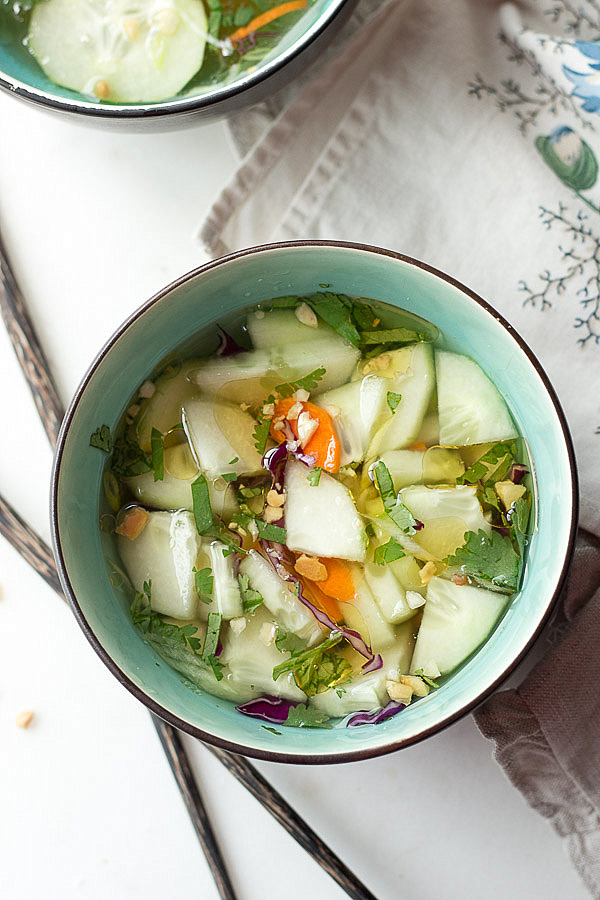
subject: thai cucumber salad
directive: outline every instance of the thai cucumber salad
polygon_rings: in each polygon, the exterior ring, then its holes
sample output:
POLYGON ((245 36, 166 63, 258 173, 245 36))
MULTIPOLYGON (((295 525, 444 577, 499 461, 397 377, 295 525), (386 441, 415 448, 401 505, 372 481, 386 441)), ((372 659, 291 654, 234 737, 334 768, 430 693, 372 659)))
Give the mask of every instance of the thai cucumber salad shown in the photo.
POLYGON ((314 0, 124 0, 0 0, 0 43, 9 39, 22 43, 32 54, 49 79, 59 85, 81 93, 90 99, 125 104, 156 102, 215 83, 231 83, 239 75, 249 72, 274 50, 282 37, 301 17, 314 0))
POLYGON ((131 617, 144 638, 194 688, 234 702, 240 713, 281 725, 317 726, 377 724, 427 697, 487 639, 520 586, 533 504, 533 482, 524 439, 519 435, 502 396, 481 368, 468 356, 447 350, 437 328, 421 318, 378 302, 321 291, 309 297, 280 297, 248 310, 234 337, 218 326, 219 348, 208 358, 172 359, 138 388, 114 434, 103 424, 91 435, 90 444, 109 455, 104 475, 102 530, 115 533, 120 561, 112 561, 112 578, 132 584, 131 617))

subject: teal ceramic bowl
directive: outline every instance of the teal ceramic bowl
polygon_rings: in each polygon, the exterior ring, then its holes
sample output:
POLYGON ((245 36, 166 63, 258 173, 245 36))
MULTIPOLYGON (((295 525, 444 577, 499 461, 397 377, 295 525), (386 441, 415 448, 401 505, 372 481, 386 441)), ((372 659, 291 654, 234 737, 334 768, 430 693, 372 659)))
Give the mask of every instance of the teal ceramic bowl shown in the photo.
POLYGON ((355 760, 389 752, 423 739, 470 711, 504 680, 535 641, 562 587, 570 560, 577 520, 577 483, 572 445, 562 411, 547 377, 525 343, 494 309, 462 285, 425 264, 391 252, 367 246, 326 242, 304 242, 252 248, 204 265, 161 291, 126 321, 95 359, 69 407, 60 435, 53 473, 51 509, 54 547, 62 584, 83 630, 97 653, 120 682, 156 714, 197 738, 235 752, 269 760, 305 763, 328 763, 355 760), (485 369, 505 397, 517 425, 529 441, 537 486, 537 529, 532 538, 522 588, 487 643, 439 688, 383 724, 351 728, 316 729, 280 728, 280 735, 266 731, 258 720, 241 716, 230 703, 193 691, 145 644, 129 618, 127 593, 111 585, 107 560, 117 559, 113 536, 99 532, 103 454, 89 448, 89 436, 102 422, 115 427, 134 388, 145 380, 162 358, 195 335, 214 348, 215 323, 231 320, 244 306, 285 294, 311 294, 325 281, 333 291, 377 299, 412 311, 438 324, 450 349, 468 353, 485 369))
POLYGON ((192 123, 201 115, 221 115, 264 99, 304 71, 344 22, 356 4, 356 0, 313 0, 265 57, 254 65, 240 57, 239 70, 228 74, 225 80, 214 79, 209 82, 197 76, 175 97, 154 103, 132 104, 118 104, 95 102, 85 95, 57 85, 48 78, 22 42, 24 31, 2 12, 0 0, 0 86, 15 96, 63 114, 75 114, 88 121, 129 130, 149 130, 166 129, 192 123))

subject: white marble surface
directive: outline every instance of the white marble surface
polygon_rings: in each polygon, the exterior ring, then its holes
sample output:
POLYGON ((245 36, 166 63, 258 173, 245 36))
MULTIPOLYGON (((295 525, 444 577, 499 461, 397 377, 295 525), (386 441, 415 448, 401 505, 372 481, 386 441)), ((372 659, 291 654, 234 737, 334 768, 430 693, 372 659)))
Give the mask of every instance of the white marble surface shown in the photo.
MULTIPOLYGON (((146 710, 117 683, 89 647, 68 609, 0 538, 0 895, 7 900, 126 898, 132 900, 214 898, 218 897, 146 710), (27 731, 15 726, 15 715, 26 708, 36 713, 27 731)), ((0 96, 0 223, 17 273, 66 403, 99 346, 127 314, 170 280, 204 260, 194 233, 215 194, 233 170, 235 157, 223 125, 216 123, 173 134, 137 136, 110 134, 52 117, 4 95, 0 96)), ((378 760, 344 766, 315 768, 257 764, 264 774, 383 900, 455 900, 471 897, 499 900, 587 897, 553 830, 523 802, 491 758, 491 749, 469 717, 426 743, 378 760)), ((185 739, 240 899, 335 900, 345 895, 200 745, 185 739)), ((0 490, 48 540, 47 501, 51 453, 4 330, 0 329, 0 490)))

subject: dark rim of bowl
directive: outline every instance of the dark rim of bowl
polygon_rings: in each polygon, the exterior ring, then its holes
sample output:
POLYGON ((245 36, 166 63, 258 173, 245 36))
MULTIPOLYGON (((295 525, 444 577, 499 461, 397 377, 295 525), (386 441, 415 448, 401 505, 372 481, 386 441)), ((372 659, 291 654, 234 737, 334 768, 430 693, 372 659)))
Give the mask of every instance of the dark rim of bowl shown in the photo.
POLYGON ((231 752, 266 761, 302 764, 328 764, 357 761, 381 756, 414 744, 441 731, 473 710, 490 696, 506 679, 525 657, 541 633, 563 588, 571 562, 577 528, 579 505, 579 491, 573 443, 563 410, 547 375, 534 354, 515 329, 488 303, 464 285, 436 268, 406 255, 374 246, 353 242, 318 240, 303 240, 267 244, 241 250, 199 266, 166 286, 126 319, 107 342, 93 361, 74 395, 61 426, 52 470, 51 483, 50 511, 53 548, 61 584, 78 622, 88 640, 100 658, 121 684, 154 713, 175 727, 202 741, 231 752), (415 735, 372 748, 315 755, 290 753, 253 748, 210 734, 178 717, 149 697, 115 664, 90 627, 79 605, 68 576, 59 534, 57 502, 58 482, 64 446, 72 419, 90 380, 105 356, 125 331, 149 309, 180 285, 214 268, 246 256, 277 250, 304 247, 327 247, 362 251, 402 261, 436 276, 465 294, 492 316, 508 333, 532 363, 552 402, 562 431, 569 462, 573 500, 568 542, 559 577, 542 617, 526 645, 517 657, 509 663, 499 677, 459 710, 415 735))
POLYGON ((38 90, 0 70, 0 87, 26 100, 49 108, 90 118, 105 119, 136 120, 159 119, 171 115, 183 115, 204 109, 208 109, 256 87, 269 78, 276 74, 304 51, 331 26, 350 0, 334 0, 335 5, 322 17, 322 21, 315 20, 316 28, 308 38, 305 33, 299 37, 297 42, 284 53, 242 83, 222 89, 217 96, 209 94, 187 100, 175 98, 159 105, 151 103, 127 106, 118 104, 105 106, 88 101, 71 100, 54 96, 42 90, 38 90))

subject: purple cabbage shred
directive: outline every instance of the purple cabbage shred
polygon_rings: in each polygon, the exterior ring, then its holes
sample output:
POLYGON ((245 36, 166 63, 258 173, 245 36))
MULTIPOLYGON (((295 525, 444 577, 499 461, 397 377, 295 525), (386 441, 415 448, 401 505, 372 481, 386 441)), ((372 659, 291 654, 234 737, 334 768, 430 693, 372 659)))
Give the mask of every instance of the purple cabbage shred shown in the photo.
POLYGON ((390 701, 386 706, 379 710, 371 711, 361 711, 351 716, 346 723, 347 727, 351 727, 363 725, 378 724, 394 716, 406 708, 406 705, 398 701, 390 701))
POLYGON ((239 345, 220 325, 216 325, 219 333, 219 340, 220 342, 216 352, 218 357, 222 357, 234 355, 244 351, 244 348, 239 345))
POLYGON ((511 467, 508 477, 512 482, 519 485, 525 475, 529 474, 529 470, 524 464, 514 463, 511 467))
POLYGON ((289 714, 290 708, 297 706, 297 703, 282 698, 266 695, 251 700, 243 704, 236 707, 237 711, 248 716, 279 724, 285 723, 289 714))

